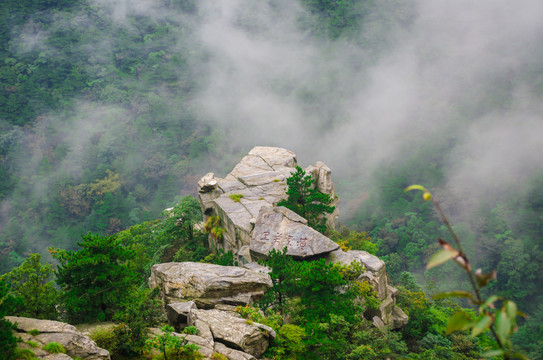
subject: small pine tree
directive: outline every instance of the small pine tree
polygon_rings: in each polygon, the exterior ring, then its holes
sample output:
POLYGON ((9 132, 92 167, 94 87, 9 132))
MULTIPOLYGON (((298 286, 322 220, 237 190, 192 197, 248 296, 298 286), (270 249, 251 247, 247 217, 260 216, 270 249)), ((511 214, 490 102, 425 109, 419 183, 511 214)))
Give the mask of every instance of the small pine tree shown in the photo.
POLYGON ((314 186, 315 181, 309 174, 308 176, 301 167, 297 166, 295 171, 287 180, 288 189, 286 193, 289 197, 285 200, 281 200, 277 205, 286 207, 308 220, 308 225, 322 233, 326 232, 327 228, 325 222, 324 214, 330 214, 335 210, 335 206, 330 206, 332 200, 329 195, 319 192, 314 186))
POLYGON ((122 302, 129 295, 129 291, 137 282, 136 274, 127 266, 127 261, 133 257, 134 251, 123 246, 119 239, 115 236, 102 236, 90 234, 82 236, 83 242, 79 243, 81 250, 73 251, 50 248, 51 255, 60 262, 56 272, 57 282, 63 291, 62 298, 67 315, 70 321, 111 320, 122 302))

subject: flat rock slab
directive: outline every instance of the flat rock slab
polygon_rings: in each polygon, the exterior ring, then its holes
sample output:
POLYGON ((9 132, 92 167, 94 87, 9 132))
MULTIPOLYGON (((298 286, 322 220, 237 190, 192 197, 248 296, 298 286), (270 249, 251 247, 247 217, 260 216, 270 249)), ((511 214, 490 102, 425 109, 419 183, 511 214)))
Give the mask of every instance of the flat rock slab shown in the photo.
POLYGON ((88 360, 110 360, 110 355, 108 351, 98 347, 96 343, 87 336, 78 331, 74 326, 64 323, 56 321, 35 319, 22 317, 6 316, 5 318, 12 323, 16 324, 16 335, 25 338, 25 340, 31 340, 37 342, 41 347, 51 342, 57 342, 63 345, 66 350, 67 355, 61 356, 52 355, 51 353, 44 358, 62 360, 72 358, 78 358, 88 360), (39 334, 30 337, 29 331, 38 330, 39 334))
POLYGON ((238 267, 192 262, 185 262, 181 263, 169 263, 157 264, 152 267, 149 283, 151 288, 158 286, 163 296, 164 304, 193 300, 199 307, 212 307, 217 303, 233 303, 237 297, 244 300, 250 300, 255 296, 260 296, 272 285, 271 278, 267 274, 238 267))
POLYGON ((380 259, 376 256, 369 253, 365 251, 355 250, 350 250, 346 252, 340 250, 332 252, 327 257, 328 261, 335 263, 339 262, 345 265, 349 265, 353 261, 357 261, 363 264, 368 271, 375 272, 379 272, 385 268, 385 263, 380 259))
POLYGON ((295 154, 291 151, 283 148, 269 147, 255 146, 249 153, 250 156, 257 156, 261 158, 270 166, 274 167, 278 165, 280 166, 295 167, 297 162, 295 154))
POLYGON ((252 234, 252 240, 250 246, 251 252, 264 257, 273 249, 280 251, 286 247, 287 249, 287 255, 300 258, 305 258, 327 253, 339 249, 339 245, 320 233, 306 225, 307 221, 295 213, 288 209, 283 207, 263 207, 261 209, 252 234))
POLYGON ((215 346, 215 352, 225 355, 228 359, 229 360, 255 360, 257 359, 253 356, 244 352, 236 350, 229 348, 225 345, 220 343, 216 343, 215 346))

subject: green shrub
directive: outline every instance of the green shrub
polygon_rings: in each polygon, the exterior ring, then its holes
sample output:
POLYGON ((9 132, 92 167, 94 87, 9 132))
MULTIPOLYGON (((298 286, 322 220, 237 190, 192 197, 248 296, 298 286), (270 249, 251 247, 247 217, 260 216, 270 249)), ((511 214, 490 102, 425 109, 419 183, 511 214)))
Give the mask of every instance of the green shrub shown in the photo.
POLYGON ((34 348, 36 348, 40 345, 37 342, 29 340, 28 342, 27 340, 27 344, 34 348))
POLYGON ((29 333, 29 334, 33 336, 39 335, 40 333, 37 329, 33 329, 27 332, 29 333))
POLYGON ((214 352, 211 357, 211 359, 216 360, 228 360, 228 359, 225 355, 218 353, 214 352))
POLYGON ((307 347, 303 341, 306 336, 305 330, 299 326, 292 324, 284 324, 279 330, 278 335, 277 342, 286 349, 288 353, 293 354, 300 354, 304 352, 307 347))
POLYGON ((146 341, 146 346, 148 350, 155 349, 159 350, 160 354, 153 359, 158 360, 162 359, 167 360, 179 359, 180 360, 195 360, 202 359, 203 355, 198 351, 199 347, 193 344, 189 344, 185 337, 176 336, 172 334, 174 329, 172 326, 165 326, 161 328, 162 334, 154 336, 154 337, 146 341))
POLYGON ((63 345, 59 343, 55 342, 51 342, 46 345, 42 347, 42 349, 49 352, 50 353, 56 354, 57 353, 66 353, 66 351, 63 345))
POLYGON ((153 290, 147 289, 140 289, 133 291, 131 296, 129 296, 127 301, 123 303, 124 310, 116 314, 114 319, 123 322, 114 328, 114 332, 118 342, 118 349, 120 353, 126 356, 132 356, 142 354, 149 331, 148 327, 158 325, 162 315, 160 298, 158 300, 159 288, 153 290))
POLYGON ((213 262, 218 265, 227 266, 237 266, 239 265, 238 261, 235 260, 234 255, 231 250, 230 250, 226 252, 222 249, 219 249, 215 258, 213 262))
POLYGON ((58 304, 59 292, 54 286, 53 275, 53 266, 50 264, 41 265, 41 254, 34 253, 24 260, 20 266, 14 268, 8 273, 0 276, 12 285, 12 290, 14 295, 23 299, 23 302, 13 311, 12 315, 42 319, 56 319, 58 316, 55 305, 58 304))
POLYGON ((15 357, 16 359, 31 360, 36 359, 36 356, 34 352, 30 349, 19 349, 19 348, 15 350, 15 357))
POLYGON ((183 329, 183 333, 188 334, 194 335, 198 335, 199 331, 195 326, 188 326, 183 329))
POLYGON ((112 354, 114 354, 118 352, 119 341, 118 340, 113 327, 99 326, 92 330, 90 334, 90 338, 95 341, 98 346, 107 350, 112 354))
POLYGON ((204 230, 206 233, 210 233, 217 241, 221 241, 223 237, 223 234, 225 230, 221 225, 221 220, 219 216, 210 216, 206 222, 204 226, 204 230))

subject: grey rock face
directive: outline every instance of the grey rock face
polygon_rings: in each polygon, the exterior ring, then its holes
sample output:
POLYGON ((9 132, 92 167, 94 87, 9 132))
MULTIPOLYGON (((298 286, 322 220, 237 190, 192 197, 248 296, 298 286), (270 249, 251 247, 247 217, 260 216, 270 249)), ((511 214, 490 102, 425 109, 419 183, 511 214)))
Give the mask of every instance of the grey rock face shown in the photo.
POLYGON ((219 342, 228 345, 228 347, 239 350, 257 357, 264 353, 269 344, 269 341, 275 337, 275 333, 268 327, 264 325, 251 322, 239 317, 233 316, 227 312, 216 310, 193 310, 192 314, 194 318, 207 324, 211 330, 215 343, 219 342))
MULTIPOLYGON (((208 216, 215 215, 220 217, 221 225, 224 229, 223 238, 219 240, 210 236, 210 244, 212 249, 231 250, 241 263, 252 262, 251 252, 246 251, 250 248, 253 252, 252 243, 255 238, 254 231, 261 209, 273 207, 281 200, 286 199, 286 193, 287 189, 286 180, 296 168, 297 164, 296 155, 292 152, 283 148, 257 146, 252 149, 234 168, 224 179, 215 177, 213 173, 206 174, 198 183, 200 200, 203 212, 208 216), (240 201, 232 200, 231 195, 236 195, 240 201)), ((331 171, 324 163, 318 162, 316 166, 309 168, 311 174, 316 180, 315 184, 320 191, 330 195, 335 199, 334 206, 340 201, 336 198, 331 176, 331 171)), ((296 250, 292 248, 288 255, 303 257, 311 256, 313 252, 319 253, 328 245, 319 246, 314 242, 311 248, 303 244, 305 237, 301 235, 301 249, 296 250), (305 254, 305 249, 309 249, 309 255, 305 254)), ((334 213, 328 216, 328 223, 333 226, 338 215, 337 208, 334 213)), ((294 233, 301 233, 302 226, 297 226, 297 229, 292 229, 294 233)), ((300 223, 307 224, 303 218, 300 223)), ((312 235, 312 231, 302 230, 308 232, 312 235)))
MULTIPOLYGON (((110 360, 110 355, 108 351, 99 347, 87 336, 82 334, 73 326, 62 322, 10 316, 4 317, 9 321, 16 324, 16 335, 21 337, 26 340, 31 340, 37 342, 41 347, 51 342, 57 342, 63 345, 69 358, 79 358, 87 360, 110 360), (38 335, 32 336, 27 332, 35 329, 39 331, 38 335)), ((67 356, 57 357, 48 354, 46 358, 64 360, 67 356)))
POLYGON ((191 322, 190 318, 191 310, 196 309, 196 305, 192 300, 187 302, 171 303, 166 305, 166 313, 169 324, 176 324, 176 329, 181 330, 185 327, 191 322))
POLYGON ((255 360, 257 359, 253 356, 244 352, 232 349, 221 343, 216 343, 215 346, 215 352, 225 355, 229 360, 255 360))
POLYGON ((251 252, 264 257, 273 249, 280 251, 287 246, 287 255, 299 258, 305 258, 330 252, 338 249, 339 245, 315 230, 306 225, 306 220, 290 210, 283 207, 262 207, 260 211, 259 215, 256 221, 254 230, 252 234, 251 252))
POLYGON ((157 264, 152 267, 149 283, 150 288, 159 287, 165 304, 182 302, 192 300, 200 308, 213 308, 215 304, 223 303, 231 305, 247 305, 258 299, 272 284, 269 275, 239 267, 189 262, 182 263, 171 263, 157 264))
POLYGON ((397 295, 398 290, 389 285, 384 262, 377 257, 364 251, 358 251, 352 250, 345 252, 341 250, 337 250, 330 253, 326 256, 326 260, 334 263, 338 262, 347 265, 354 261, 359 262, 364 265, 366 270, 361 275, 358 280, 367 281, 377 293, 378 297, 381 302, 379 309, 370 311, 374 324, 388 326, 394 328, 401 328, 407 324, 408 317, 401 309, 396 306, 395 296, 397 295), (375 321, 376 317, 380 321, 375 321))
POLYGON ((310 174, 315 181, 315 187, 322 193, 329 195, 333 202, 329 205, 336 207, 333 213, 327 216, 327 226, 331 228, 335 228, 336 222, 339 215, 339 211, 338 206, 340 202, 339 198, 337 198, 334 185, 332 181, 331 176, 332 171, 327 165, 320 161, 317 161, 316 165, 307 167, 304 171, 308 174, 310 174))

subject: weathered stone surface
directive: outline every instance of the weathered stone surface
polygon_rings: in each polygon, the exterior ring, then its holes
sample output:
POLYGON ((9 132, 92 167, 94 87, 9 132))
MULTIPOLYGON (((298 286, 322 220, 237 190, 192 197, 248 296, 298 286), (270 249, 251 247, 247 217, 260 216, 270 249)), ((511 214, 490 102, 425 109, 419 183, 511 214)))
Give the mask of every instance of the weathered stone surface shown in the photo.
MULTIPOLYGON (((95 342, 91 340, 88 336, 82 334, 73 326, 68 324, 56 321, 44 320, 20 317, 6 316, 5 318, 9 321, 16 324, 16 332, 18 336, 24 334, 28 337, 29 330, 37 330, 41 333, 32 337, 31 340, 38 342, 41 347, 51 342, 57 342, 63 345, 69 358, 79 358, 87 360, 109 360, 110 356, 108 351, 97 346, 95 342)), ((59 360, 67 359, 65 358, 59 360)))
POLYGON ((257 156, 263 159, 269 166, 273 167, 278 166, 295 167, 297 164, 296 155, 292 151, 281 148, 256 146, 248 154, 252 156, 257 156))
POLYGON ((152 267, 149 283, 150 288, 159 287, 165 304, 180 302, 191 300, 195 302, 198 308, 213 308, 216 303, 223 303, 234 305, 245 305, 261 297, 264 291, 272 285, 269 275, 239 267, 190 262, 172 263, 157 264, 152 267))
POLYGON ((273 248, 280 251, 287 246, 287 255, 302 258, 310 257, 331 252, 339 248, 339 245, 315 230, 307 226, 305 220, 295 213, 290 210, 283 207, 267 207, 261 209, 252 234, 251 251, 256 254, 262 256, 266 256, 273 248))
POLYGON ((407 314, 400 308, 396 306, 393 309, 392 317, 393 319, 393 328, 401 328, 405 326, 407 324, 409 319, 407 314))
POLYGON ((212 343, 208 342, 205 338, 195 335, 180 335, 183 336, 188 342, 188 343, 196 345, 199 347, 198 351, 203 355, 209 358, 211 357, 214 351, 214 343, 212 343))
POLYGON ((247 263, 241 266, 243 267, 257 272, 261 272, 267 274, 271 273, 271 269, 265 266, 263 266, 255 262, 250 262, 252 263, 247 263))
POLYGON ((169 324, 174 327, 178 330, 181 330, 188 325, 187 324, 191 322, 190 319, 191 310, 197 308, 193 301, 189 301, 185 302, 171 303, 166 305, 166 313, 169 324))
POLYGON ((243 351, 257 357, 264 353, 268 346, 270 340, 274 338, 275 334, 272 329, 264 325, 250 322, 242 318, 234 316, 227 312, 216 310, 193 310, 192 314, 195 319, 200 320, 209 326, 214 339, 215 343, 219 342, 227 345, 231 348, 243 351))
POLYGON ((71 357, 67 355, 62 353, 57 353, 59 354, 49 354, 43 357, 43 359, 48 360, 69 360, 73 359, 71 357))
POLYGON ((366 270, 362 275, 361 278, 367 280, 377 292, 380 300, 384 300, 387 296, 388 292, 387 293, 388 280, 386 275, 384 262, 377 257, 364 251, 352 250, 345 252, 339 249, 330 253, 326 256, 326 260, 333 263, 339 262, 348 266, 351 262, 355 261, 359 262, 365 266, 366 270))
POLYGON ((398 293, 398 290, 388 284, 388 278, 385 269, 385 263, 377 257, 364 251, 352 250, 345 252, 339 249, 328 254, 325 258, 328 262, 336 263, 337 262, 347 265, 354 261, 360 262, 367 269, 361 275, 359 279, 367 281, 377 293, 378 297, 381 302, 379 309, 375 310, 369 310, 365 316, 372 319, 375 326, 379 327, 381 323, 375 320, 376 316, 385 325, 394 328, 400 328, 406 325, 409 317, 399 308, 395 306, 395 297, 398 293))
POLYGON ((216 343, 215 346, 215 352, 225 355, 229 360, 255 360, 257 359, 253 356, 244 352, 237 350, 232 349, 221 343, 216 343))
POLYGON ((214 178, 214 173, 209 173, 205 175, 198 181, 199 192, 205 193, 213 190, 217 188, 218 184, 218 180, 214 178))
POLYGON ((206 340, 211 346, 214 346, 214 338, 209 325, 203 321, 199 319, 195 319, 191 316, 191 325, 196 327, 198 331, 199 336, 206 340))
POLYGON ((383 331, 387 330, 386 329, 386 327, 382 320, 377 316, 374 316, 372 319, 372 324, 380 330, 383 331))

